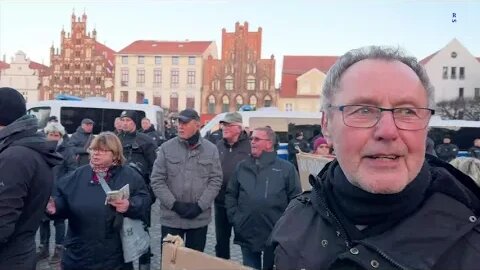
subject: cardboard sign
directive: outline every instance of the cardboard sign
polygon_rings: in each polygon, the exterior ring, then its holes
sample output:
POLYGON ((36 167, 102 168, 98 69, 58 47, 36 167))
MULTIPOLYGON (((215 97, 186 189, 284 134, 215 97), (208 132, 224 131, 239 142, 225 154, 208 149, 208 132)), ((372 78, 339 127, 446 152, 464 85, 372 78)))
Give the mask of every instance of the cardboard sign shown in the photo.
POLYGON ((163 241, 162 261, 161 268, 163 270, 199 270, 203 269, 216 270, 251 270, 251 268, 246 267, 235 262, 223 259, 208 255, 208 254, 184 247, 183 241, 181 237, 168 234, 163 241))
POLYGON ((296 155, 297 161, 302 189, 303 191, 312 189, 312 187, 309 182, 309 174, 317 175, 323 168, 327 163, 333 160, 333 158, 325 157, 313 154, 301 152, 296 155))

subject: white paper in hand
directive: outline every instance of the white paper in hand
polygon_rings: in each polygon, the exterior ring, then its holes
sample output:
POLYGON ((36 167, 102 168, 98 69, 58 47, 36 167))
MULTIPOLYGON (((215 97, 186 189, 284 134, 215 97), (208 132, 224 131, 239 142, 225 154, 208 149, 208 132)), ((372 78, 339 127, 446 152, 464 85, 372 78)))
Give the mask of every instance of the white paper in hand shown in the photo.
POLYGON ((106 198, 105 204, 106 204, 110 201, 120 200, 125 199, 129 199, 129 184, 127 184, 120 189, 120 190, 109 191, 105 194, 107 195, 106 198))

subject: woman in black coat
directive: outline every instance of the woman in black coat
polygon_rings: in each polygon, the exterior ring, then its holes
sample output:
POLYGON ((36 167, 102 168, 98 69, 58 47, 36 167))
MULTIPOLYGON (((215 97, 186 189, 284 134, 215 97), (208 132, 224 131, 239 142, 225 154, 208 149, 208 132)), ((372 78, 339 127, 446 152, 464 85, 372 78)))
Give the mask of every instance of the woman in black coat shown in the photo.
POLYGON ((120 270, 133 269, 132 263, 124 263, 122 244, 120 237, 120 232, 122 225, 123 217, 138 219, 145 221, 146 215, 146 210, 150 204, 151 200, 143 179, 134 169, 124 165, 125 160, 120 141, 114 133, 105 132, 98 135, 92 142, 89 149, 90 155, 90 164, 79 168, 73 173, 64 178, 59 182, 53 198, 47 206, 47 212, 57 218, 69 218, 67 237, 64 244, 65 248, 62 260, 62 265, 64 270, 86 269, 91 270, 103 269, 120 270), (106 205, 106 195, 99 182, 99 176, 105 179, 111 190, 120 190, 124 185, 129 184, 130 192, 130 198, 111 201, 106 205))

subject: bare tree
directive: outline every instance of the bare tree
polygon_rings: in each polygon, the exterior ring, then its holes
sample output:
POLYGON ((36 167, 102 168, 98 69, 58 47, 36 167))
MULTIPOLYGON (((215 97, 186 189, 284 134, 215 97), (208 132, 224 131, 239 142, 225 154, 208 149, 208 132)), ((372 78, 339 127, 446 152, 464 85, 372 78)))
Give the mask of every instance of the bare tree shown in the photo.
POLYGON ((480 98, 463 98, 461 97, 453 100, 443 101, 437 103, 437 111, 440 116, 445 119, 456 119, 471 120, 480 121, 480 98))

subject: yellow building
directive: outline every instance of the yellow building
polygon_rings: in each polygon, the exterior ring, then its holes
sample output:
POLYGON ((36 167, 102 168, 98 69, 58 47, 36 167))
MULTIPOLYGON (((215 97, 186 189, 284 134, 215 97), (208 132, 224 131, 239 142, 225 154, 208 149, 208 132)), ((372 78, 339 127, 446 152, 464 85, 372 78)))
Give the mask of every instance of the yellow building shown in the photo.
POLYGON ((284 56, 282 72, 282 79, 279 94, 278 103, 278 108, 283 111, 312 112, 317 112, 320 110, 321 98, 321 91, 326 74, 330 68, 338 58, 337 56, 284 56))
POLYGON ((179 42, 144 40, 137 40, 116 54, 115 73, 115 92, 114 97, 115 101, 152 104, 167 108, 171 112, 176 112, 188 108, 192 108, 200 112, 204 60, 210 55, 217 59, 217 49, 214 41, 191 41, 179 42))

